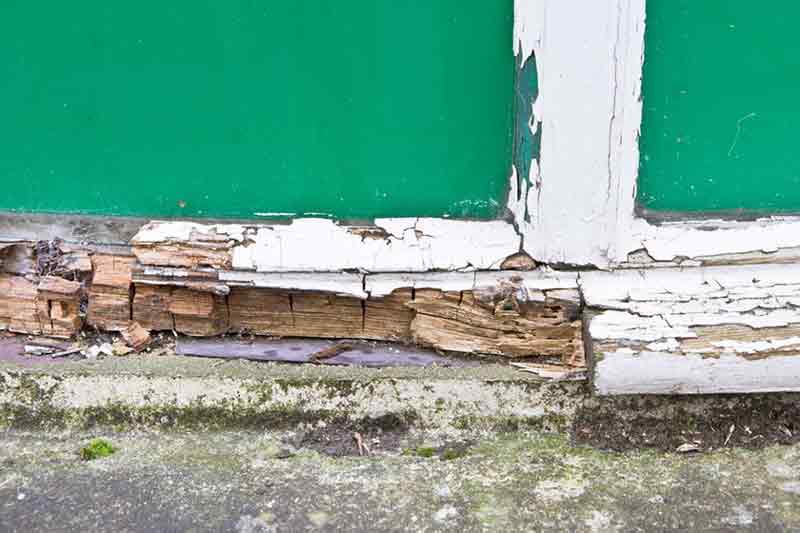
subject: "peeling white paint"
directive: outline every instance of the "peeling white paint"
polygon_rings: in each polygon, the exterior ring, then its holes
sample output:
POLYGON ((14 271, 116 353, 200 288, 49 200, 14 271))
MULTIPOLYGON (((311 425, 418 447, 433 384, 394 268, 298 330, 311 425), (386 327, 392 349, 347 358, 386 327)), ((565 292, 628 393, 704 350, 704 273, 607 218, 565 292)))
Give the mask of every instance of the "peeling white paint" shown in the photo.
POLYGON ((598 361, 595 368, 594 385, 596 392, 601 395, 638 394, 694 394, 759 393, 800 391, 800 357, 773 357, 755 360, 732 354, 723 354, 719 358, 705 357, 701 355, 676 355, 669 353, 636 353, 629 350, 620 350, 598 361))
POLYGON ((482 287, 495 287, 505 282, 517 283, 532 295, 537 292, 546 291, 554 298, 567 299, 571 296, 579 298, 577 278, 577 274, 568 272, 556 272, 549 269, 542 269, 531 272, 477 272, 472 274, 460 273, 391 274, 366 275, 365 290, 374 297, 385 296, 400 288, 433 289, 456 292, 476 289, 482 287), (558 291, 565 291, 564 295, 558 291))
MULTIPOLYGON (((674 261, 680 258, 701 262, 707 261, 719 256, 730 256, 757 252, 768 255, 773 255, 782 250, 789 250, 800 246, 800 220, 783 217, 772 217, 749 222, 726 221, 722 220, 663 224, 659 226, 653 226, 640 219, 631 219, 625 228, 628 234, 627 254, 642 247, 655 261, 674 261)), ((800 258, 800 252, 795 252, 793 257, 800 258)), ((626 257, 617 257, 621 261, 625 261, 626 257)), ((782 257, 783 262, 788 258, 782 257)))
POLYGON ((235 243, 240 243, 244 241, 248 226, 233 224, 209 224, 181 221, 153 221, 141 228, 131 241, 134 245, 139 244, 143 245, 170 242, 179 243, 189 241, 198 236, 223 236, 235 243))
POLYGON ((350 296, 362 299, 366 299, 369 295, 363 290, 364 276, 360 274, 344 273, 263 273, 231 271, 219 271, 219 280, 233 287, 246 287, 310 291, 322 291, 344 296, 350 296))
POLYGON ((588 329, 595 361, 595 384, 601 394, 755 392, 800 390, 800 265, 759 265, 753 266, 582 273, 579 280, 587 307, 601 312, 592 318, 588 329), (773 372, 789 372, 779 376, 773 372), (764 363, 753 359, 771 360, 764 363))
POLYGON ((720 348, 728 352, 742 354, 754 354, 778 351, 790 348, 800 351, 800 337, 792 337, 784 339, 778 339, 765 341, 743 342, 730 340, 711 343, 716 347, 720 348))
POLYGON ((132 240, 133 246, 153 246, 162 245, 205 246, 205 241, 230 244, 233 269, 263 272, 324 272, 354 270, 365 272, 483 270, 498 269, 507 257, 519 251, 520 239, 512 224, 502 221, 484 221, 474 222, 427 218, 412 219, 378 219, 370 234, 361 233, 328 219, 297 219, 288 224, 220 225, 205 225, 188 222, 164 222, 147 224, 132 240))
POLYGON ((636 58, 636 48, 642 49, 644 25, 644 0, 601 0, 577 4, 560 0, 518 1, 516 9, 515 52, 528 56, 535 53, 539 78, 539 96, 535 105, 536 119, 542 121, 541 154, 530 191, 512 191, 510 208, 525 239, 525 250, 537 261, 554 264, 561 263, 607 266, 614 251, 613 243, 622 193, 615 180, 631 162, 630 157, 619 157, 627 152, 628 145, 637 143, 637 135, 628 135, 626 124, 638 124, 636 106, 628 107, 629 99, 636 104, 642 58, 636 58), (515 193, 522 193, 523 201, 517 202, 515 193), (524 220, 526 209, 531 218, 524 220))

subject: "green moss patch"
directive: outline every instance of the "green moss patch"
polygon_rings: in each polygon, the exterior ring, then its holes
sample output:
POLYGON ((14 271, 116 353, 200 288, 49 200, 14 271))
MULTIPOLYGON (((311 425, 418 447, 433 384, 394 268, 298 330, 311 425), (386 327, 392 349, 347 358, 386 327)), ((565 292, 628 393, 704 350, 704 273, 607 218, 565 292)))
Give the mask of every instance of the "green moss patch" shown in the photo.
POLYGON ((98 438, 91 441, 88 446, 81 449, 80 453, 82 460, 90 461, 107 457, 119 451, 107 440, 98 438))

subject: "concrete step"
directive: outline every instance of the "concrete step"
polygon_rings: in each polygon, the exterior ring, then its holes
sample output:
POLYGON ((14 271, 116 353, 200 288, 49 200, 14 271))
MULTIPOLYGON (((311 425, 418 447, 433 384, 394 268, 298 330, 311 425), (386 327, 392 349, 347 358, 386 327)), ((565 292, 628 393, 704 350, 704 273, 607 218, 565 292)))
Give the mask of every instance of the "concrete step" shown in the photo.
POLYGON ((278 427, 323 420, 367 420, 390 416, 413 426, 457 429, 477 424, 497 425, 511 421, 548 430, 564 430, 588 395, 586 384, 547 382, 505 365, 489 364, 468 368, 394 368, 378 369, 214 360, 173 356, 133 356, 26 366, 0 362, 0 424, 13 428, 82 427, 98 425, 207 427, 211 428, 278 427))

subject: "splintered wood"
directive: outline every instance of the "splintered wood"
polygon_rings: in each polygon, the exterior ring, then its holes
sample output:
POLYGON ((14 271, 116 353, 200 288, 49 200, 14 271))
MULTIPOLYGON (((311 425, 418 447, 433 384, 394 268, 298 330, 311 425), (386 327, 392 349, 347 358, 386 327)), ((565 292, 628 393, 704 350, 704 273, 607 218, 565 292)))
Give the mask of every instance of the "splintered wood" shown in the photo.
MULTIPOLYGON (((519 272, 496 272, 485 278, 472 273, 390 274, 377 276, 352 273, 317 274, 256 272, 234 268, 235 249, 244 250, 253 237, 252 230, 242 226, 162 225, 157 223, 143 227, 132 243, 132 252, 65 250, 60 243, 0 246, 0 328, 32 334, 70 336, 79 331, 84 310, 88 324, 100 330, 122 332, 137 349, 145 345, 150 331, 170 331, 194 337, 208 337, 239 332, 266 336, 372 340, 412 343, 444 351, 493 355, 515 358, 546 357, 549 362, 581 369, 584 364, 577 275, 529 270, 535 266, 530 260, 518 264, 519 272), (380 288, 367 289, 367 278, 374 279, 380 288)), ((360 238, 375 238, 371 235, 355 234, 360 238)))
POLYGON ((689 270, 664 269, 645 272, 595 273, 582 276, 582 286, 591 318, 589 327, 595 371, 594 384, 600 394, 627 394, 642 393, 665 394, 800 391, 800 266, 777 266, 718 267, 689 270))
POLYGON ((498 291, 496 287, 456 293, 433 290, 417 291, 415 299, 408 304, 416 313, 411 324, 412 337, 415 342, 450 351, 499 355, 516 358, 538 356, 563 357, 577 366, 582 365, 582 357, 575 355, 583 353, 579 315, 579 297, 576 290, 568 294, 558 291, 549 297, 546 291, 528 292, 510 284, 498 291))
POLYGON ((80 315, 81 295, 81 283, 54 277, 46 277, 37 283, 23 277, 0 273, 0 329, 5 329, 13 332, 58 337, 70 337, 78 331, 82 324, 80 315))
POLYGON ((107 331, 121 331, 127 328, 131 319, 131 295, 132 287, 131 272, 136 258, 114 255, 96 255, 91 259, 94 270, 93 279, 89 293, 89 301, 87 322, 91 325, 107 331))
POLYGON ((224 270, 232 268, 232 252, 235 246, 243 242, 245 229, 240 226, 206 226, 198 224, 186 223, 171 224, 154 222, 144 226, 131 242, 134 254, 142 265, 146 265, 195 269, 201 267, 206 267, 224 270))
POLYGON ((232 286, 227 297, 208 292, 158 285, 137 284, 133 301, 133 318, 149 330, 171 329, 190 336, 210 336, 228 331, 282 337, 348 338, 413 343, 446 351, 495 355, 516 358, 544 356, 559 359, 566 365, 579 368, 584 366, 579 294, 577 289, 551 288, 543 290, 528 290, 522 281, 505 281, 499 284, 460 291, 399 287, 384 295, 365 298, 324 292, 232 286))

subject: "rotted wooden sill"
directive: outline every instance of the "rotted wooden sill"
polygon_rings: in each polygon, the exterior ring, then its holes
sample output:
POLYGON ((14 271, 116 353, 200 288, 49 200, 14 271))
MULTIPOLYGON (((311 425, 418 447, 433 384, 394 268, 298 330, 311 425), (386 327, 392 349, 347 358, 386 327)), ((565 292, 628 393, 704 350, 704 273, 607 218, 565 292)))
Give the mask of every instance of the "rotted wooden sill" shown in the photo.
MULTIPOLYGON (((240 333, 268 336, 387 341, 433 348, 445 353, 485 354, 533 364, 544 376, 586 371, 597 394, 701 394, 800 391, 800 264, 735 265, 685 268, 642 268, 637 270, 564 272, 535 267, 528 256, 512 254, 499 263, 519 270, 370 273, 345 270, 331 273, 272 271, 253 266, 248 238, 233 239, 215 226, 194 225, 187 235, 154 240, 151 224, 141 228, 149 238, 133 238, 130 246, 84 246, 47 241, 0 244, 0 330, 67 338, 86 326, 105 331, 125 331, 134 323, 149 331, 170 331, 198 338, 240 333), (244 253, 246 261, 238 266, 234 255, 244 253)), ((452 260, 422 249, 420 257, 450 264, 452 260)), ((276 260, 271 241, 259 249, 268 262, 276 260)), ((357 239, 388 239, 384 234, 357 239)))
POLYGON ((176 262, 174 255, 166 259, 152 252, 136 254, 136 248, 111 252, 102 249, 53 242, 0 244, 0 328, 19 333, 69 338, 85 327, 120 333, 136 324, 149 331, 171 331, 193 337, 212 337, 226 334, 243 333, 266 336, 387 341, 433 348, 442 352, 483 354, 546 364, 548 372, 561 368, 570 373, 585 370, 580 298, 576 274, 560 274, 547 271, 381 275, 369 280, 359 274, 333 274, 237 273, 223 265, 174 268, 163 265, 176 262), (304 289, 318 284, 323 290, 304 289))

